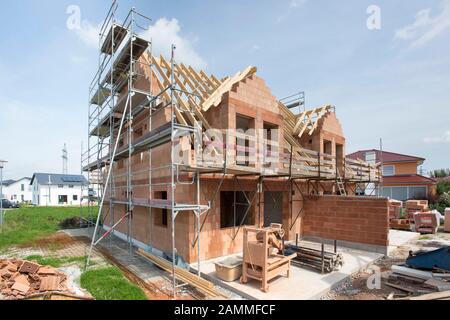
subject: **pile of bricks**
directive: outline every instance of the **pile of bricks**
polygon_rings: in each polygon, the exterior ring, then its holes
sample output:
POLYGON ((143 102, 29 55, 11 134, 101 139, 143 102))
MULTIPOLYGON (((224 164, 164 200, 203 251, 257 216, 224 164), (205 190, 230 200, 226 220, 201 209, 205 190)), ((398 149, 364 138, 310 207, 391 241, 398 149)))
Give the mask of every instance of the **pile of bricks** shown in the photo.
POLYGON ((14 260, 0 260, 0 295, 7 299, 23 299, 36 294, 42 294, 50 292, 55 292, 70 293, 67 287, 67 276, 53 268, 40 265, 32 262, 13 259, 14 260))
POLYGON ((398 230, 411 231, 411 224, 409 220, 405 219, 394 219, 390 220, 390 229, 398 230))
POLYGON ((401 217, 403 204, 401 201, 393 200, 389 200, 389 216, 390 220, 396 219, 400 219, 401 217))
POLYGON ((406 202, 406 212, 408 216, 408 219, 412 222, 414 222, 414 214, 418 212, 425 212, 429 211, 428 205, 428 201, 426 200, 410 200, 406 202))
POLYGON ((414 215, 415 225, 415 230, 416 232, 420 232, 422 234, 433 234, 437 233, 440 223, 439 217, 435 213, 431 212, 421 212, 414 215))

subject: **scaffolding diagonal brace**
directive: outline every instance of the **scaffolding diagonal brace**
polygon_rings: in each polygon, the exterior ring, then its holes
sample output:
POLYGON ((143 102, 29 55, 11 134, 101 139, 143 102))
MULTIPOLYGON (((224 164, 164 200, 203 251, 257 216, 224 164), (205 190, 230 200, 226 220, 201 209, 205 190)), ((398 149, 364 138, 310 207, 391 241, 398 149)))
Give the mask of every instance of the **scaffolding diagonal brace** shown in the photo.
MULTIPOLYGON (((96 242, 95 239, 98 230, 102 212, 103 207, 106 196, 107 189, 111 178, 112 170, 113 163, 116 155, 119 143, 119 139, 117 139, 115 143, 114 150, 111 159, 110 167, 108 169, 108 173, 103 192, 101 202, 99 208, 95 227, 93 235, 91 244, 90 246, 86 265, 89 266, 92 252, 94 246, 96 242)), ((122 116, 120 125, 118 133, 119 138, 121 133, 122 132, 127 113, 126 113, 128 106, 129 108, 130 97, 128 97, 126 105, 122 116)))

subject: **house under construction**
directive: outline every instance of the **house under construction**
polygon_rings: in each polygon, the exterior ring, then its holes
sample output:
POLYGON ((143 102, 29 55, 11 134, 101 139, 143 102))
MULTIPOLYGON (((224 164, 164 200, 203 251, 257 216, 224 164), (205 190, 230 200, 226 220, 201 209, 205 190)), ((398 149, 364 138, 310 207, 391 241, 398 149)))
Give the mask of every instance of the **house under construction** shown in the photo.
POLYGON ((188 264, 241 252, 243 245, 243 226, 267 226, 273 223, 282 224, 287 240, 303 237, 339 240, 350 245, 359 245, 371 250, 384 252, 388 245, 388 200, 375 197, 357 197, 356 193, 378 183, 380 179, 379 165, 345 158, 346 140, 334 106, 328 105, 305 111, 303 95, 294 96, 282 101, 274 97, 254 66, 221 79, 185 64, 177 59, 175 45, 170 58, 153 56, 151 39, 144 39, 142 29, 150 20, 133 9, 122 23, 116 21, 117 4, 114 3, 101 29, 99 69, 91 85, 89 115, 89 146, 84 158, 84 170, 92 177, 102 177, 101 203, 93 245, 112 235, 126 239, 134 246, 171 255, 174 262, 181 256, 188 264))

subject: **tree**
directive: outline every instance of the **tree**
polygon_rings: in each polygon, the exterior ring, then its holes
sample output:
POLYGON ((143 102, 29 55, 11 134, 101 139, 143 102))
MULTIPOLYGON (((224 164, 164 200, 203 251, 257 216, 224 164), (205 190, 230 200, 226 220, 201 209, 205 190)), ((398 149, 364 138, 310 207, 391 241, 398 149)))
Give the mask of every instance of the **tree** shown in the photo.
POLYGON ((450 169, 440 169, 438 170, 432 170, 434 171, 430 172, 430 176, 433 178, 441 178, 450 177, 450 169))

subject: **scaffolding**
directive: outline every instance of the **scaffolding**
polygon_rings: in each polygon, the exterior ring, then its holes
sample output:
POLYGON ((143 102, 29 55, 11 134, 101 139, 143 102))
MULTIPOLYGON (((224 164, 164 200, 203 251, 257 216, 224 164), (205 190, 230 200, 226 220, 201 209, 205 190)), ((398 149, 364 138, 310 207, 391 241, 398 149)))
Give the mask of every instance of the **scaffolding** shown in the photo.
MULTIPOLYGON (((293 203, 297 201, 304 202, 305 196, 297 181, 308 181, 307 194, 313 193, 308 188, 319 191, 321 181, 341 181, 341 188, 346 188, 345 183, 364 183, 380 179, 377 166, 360 162, 356 163, 344 160, 344 169, 340 172, 337 157, 305 149, 300 146, 295 137, 313 133, 322 117, 333 110, 333 106, 326 106, 294 115, 289 108, 304 107, 304 93, 287 98, 288 106, 280 102, 280 108, 287 122, 280 154, 281 166, 276 168, 241 165, 229 157, 228 148, 240 148, 215 141, 204 129, 212 129, 203 113, 220 104, 223 95, 229 91, 237 84, 256 73, 256 68, 250 67, 234 76, 219 80, 175 61, 176 46, 172 45, 170 62, 161 57, 155 58, 152 51, 152 41, 145 39, 145 25, 150 23, 151 19, 132 8, 122 24, 117 21, 118 3, 114 1, 100 30, 98 70, 89 88, 88 137, 87 149, 81 156, 82 170, 88 174, 88 196, 90 200, 92 186, 96 183, 99 208, 95 213, 93 202, 88 200, 89 221, 96 221, 87 263, 89 265, 93 248, 106 238, 116 234, 116 229, 126 221, 126 234, 131 255, 133 251, 133 212, 136 207, 146 208, 151 222, 154 209, 166 210, 171 213, 171 253, 173 293, 175 299, 180 284, 176 277, 177 256, 175 226, 177 216, 183 212, 193 213, 195 218, 195 238, 191 248, 197 247, 198 276, 200 277, 200 235, 211 209, 225 179, 234 178, 235 196, 240 176, 256 180, 256 189, 252 196, 245 194, 246 211, 242 221, 234 222, 236 238, 252 205, 257 201, 261 204, 261 193, 268 189, 265 180, 277 178, 288 184, 292 228, 304 212, 302 205, 299 212, 293 212, 293 203), (201 204, 201 176, 220 174, 217 186, 210 201, 205 204, 201 204), (154 148, 170 144, 170 161, 166 164, 154 164, 154 148), (195 191, 194 201, 188 203, 177 200, 177 187, 189 184, 195 191), (187 140, 194 150, 187 162, 179 160, 176 154, 182 140, 187 140), (148 165, 133 171, 132 158, 140 154, 148 156, 148 165), (219 161, 206 160, 197 151, 202 151, 205 146, 221 156, 219 161), (165 187, 169 191, 165 199, 154 197, 155 190, 165 187), (168 116, 170 120, 161 126, 154 118, 168 116), (145 190, 150 195, 144 198, 136 196, 136 190, 145 190), (138 134, 134 129, 145 123, 147 132, 138 134), (109 227, 101 233, 100 227, 105 219, 109 218, 109 227), (300 191, 301 199, 294 199, 292 195, 294 189, 300 191), (117 206, 124 209, 116 220, 116 210, 117 206), (166 181, 160 179, 161 173, 168 177, 166 181), (126 168, 118 167, 126 162, 126 168), (188 177, 182 179, 182 173, 188 177)), ((246 152, 254 154, 262 164, 274 156, 273 147, 265 138, 263 148, 247 148, 246 152)), ((249 136, 236 134, 236 139, 245 140, 249 136)), ((150 238, 149 248, 154 246, 150 238)))
MULTIPOLYGON (((87 172, 89 177, 97 176, 99 181, 103 181, 103 187, 97 191, 100 201, 87 264, 89 265, 92 249, 108 236, 115 234, 115 229, 126 220, 127 226, 127 237, 131 255, 133 246, 132 225, 133 211, 136 206, 149 208, 150 218, 153 207, 171 211, 172 262, 173 290, 175 297, 178 286, 175 269, 177 254, 175 242, 175 220, 180 212, 194 212, 199 227, 201 215, 209 210, 209 205, 200 205, 200 175, 198 170, 192 173, 193 177, 191 181, 180 181, 178 167, 175 161, 175 149, 180 138, 193 136, 201 126, 194 121, 193 125, 181 124, 177 121, 177 113, 181 112, 189 117, 194 118, 192 109, 177 107, 175 97, 182 92, 193 100, 196 96, 177 87, 173 71, 165 80, 165 88, 158 93, 153 90, 154 70, 151 41, 144 39, 139 32, 147 29, 141 25, 151 22, 149 18, 132 8, 123 23, 119 24, 116 19, 118 6, 115 0, 100 31, 99 68, 90 86, 89 115, 89 141, 87 150, 82 157, 83 170, 87 172), (155 168, 152 164, 152 149, 167 143, 171 144, 171 163, 155 168), (183 203, 176 200, 176 187, 181 184, 189 184, 196 185, 197 195, 197 203, 183 203), (135 118, 142 113, 148 113, 148 134, 138 138, 134 136, 135 118), (149 167, 143 170, 133 172, 131 159, 134 155, 146 152, 149 157, 149 167), (170 122, 158 128, 152 128, 152 118, 165 110, 170 110, 170 122), (154 199, 152 188, 165 185, 170 191, 170 197, 166 199, 154 199), (152 182, 155 171, 170 171, 170 181, 162 183, 152 182), (146 200, 134 198, 133 192, 136 187, 148 187, 151 196, 146 200), (114 174, 117 161, 127 160, 126 173, 114 174), (110 216, 111 228, 101 235, 99 227, 106 216, 110 216), (148 176, 148 183, 137 185, 133 184, 133 176, 144 174, 148 176), (138 78, 146 78, 150 86, 146 89, 137 87, 138 78), (114 211, 116 205, 125 206, 124 212, 116 221, 114 211), (109 212, 105 212, 105 204, 109 204, 109 212)), ((176 46, 172 46, 171 69, 174 70, 176 46)), ((200 254, 198 274, 200 276, 200 254)), ((200 253, 200 242, 197 250, 200 253)), ((89 211, 93 208, 89 203, 89 211)))

